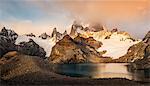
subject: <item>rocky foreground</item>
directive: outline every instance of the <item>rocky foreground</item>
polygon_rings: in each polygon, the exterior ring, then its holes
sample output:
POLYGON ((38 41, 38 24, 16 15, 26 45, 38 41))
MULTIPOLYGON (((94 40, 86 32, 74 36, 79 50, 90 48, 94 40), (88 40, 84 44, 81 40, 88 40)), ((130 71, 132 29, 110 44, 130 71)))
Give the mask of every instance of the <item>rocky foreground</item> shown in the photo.
POLYGON ((83 85, 83 86, 87 85, 92 85, 97 86, 95 85, 102 86, 114 86, 118 85, 127 86, 127 85, 134 86, 149 86, 150 84, 150 83, 144 82, 137 82, 126 79, 121 79, 117 78, 113 79, 99 79, 81 78, 75 78, 59 75, 55 73, 53 73, 52 68, 51 69, 52 64, 50 64, 46 61, 42 59, 35 56, 30 56, 21 54, 14 51, 15 52, 10 52, 4 55, 0 62, 1 82, 0 81, 1 86, 16 85, 55 85, 53 86, 59 85, 63 86, 64 85, 83 85))

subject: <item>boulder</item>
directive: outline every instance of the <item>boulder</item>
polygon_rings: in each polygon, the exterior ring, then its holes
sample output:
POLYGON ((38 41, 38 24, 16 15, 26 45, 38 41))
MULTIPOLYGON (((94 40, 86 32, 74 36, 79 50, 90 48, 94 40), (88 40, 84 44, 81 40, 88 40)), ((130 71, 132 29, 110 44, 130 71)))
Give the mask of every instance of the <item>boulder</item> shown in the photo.
POLYGON ((29 42, 22 42, 18 45, 17 46, 17 51, 24 54, 34 56, 45 57, 46 53, 42 47, 41 47, 37 44, 31 39, 30 38, 29 42))
POLYGON ((86 62, 92 63, 96 63, 103 62, 111 60, 110 58, 104 58, 93 48, 92 48, 89 46, 83 43, 78 42, 74 40, 68 35, 64 36, 62 40, 58 41, 54 47, 53 46, 52 51, 50 57, 48 59, 49 62, 52 63, 88 63, 86 62))

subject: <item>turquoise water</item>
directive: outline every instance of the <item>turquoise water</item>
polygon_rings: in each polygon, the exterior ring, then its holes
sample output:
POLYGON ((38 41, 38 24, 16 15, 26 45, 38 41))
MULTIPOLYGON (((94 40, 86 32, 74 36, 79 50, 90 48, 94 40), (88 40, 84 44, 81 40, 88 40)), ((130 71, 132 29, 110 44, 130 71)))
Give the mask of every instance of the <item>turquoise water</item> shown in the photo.
POLYGON ((75 77, 80 77, 97 78, 126 78, 132 80, 139 81, 150 82, 150 69, 138 70, 133 70, 130 65, 131 64, 125 63, 103 63, 99 64, 67 64, 55 65, 54 68, 53 68, 56 73, 68 76, 75 77))

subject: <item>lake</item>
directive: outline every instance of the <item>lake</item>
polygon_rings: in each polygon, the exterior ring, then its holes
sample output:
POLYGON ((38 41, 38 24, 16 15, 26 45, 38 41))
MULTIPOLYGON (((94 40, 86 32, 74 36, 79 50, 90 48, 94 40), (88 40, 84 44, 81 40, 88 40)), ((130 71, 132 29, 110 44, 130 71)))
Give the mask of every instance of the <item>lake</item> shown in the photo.
POLYGON ((53 69, 56 73, 68 76, 75 77, 80 77, 97 78, 126 78, 132 80, 146 82, 150 82, 150 69, 138 70, 133 70, 133 68, 131 68, 131 65, 127 63, 102 63, 98 64, 58 64, 53 66, 53 69))

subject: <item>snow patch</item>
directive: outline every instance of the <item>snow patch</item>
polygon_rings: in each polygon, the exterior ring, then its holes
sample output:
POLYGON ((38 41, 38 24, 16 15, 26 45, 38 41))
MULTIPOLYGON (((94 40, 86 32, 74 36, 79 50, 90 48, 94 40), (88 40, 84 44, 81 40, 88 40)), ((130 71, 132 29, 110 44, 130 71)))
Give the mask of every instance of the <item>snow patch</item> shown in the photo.
POLYGON ((106 50, 107 52, 104 54, 102 55, 105 57, 111 57, 113 59, 118 59, 120 57, 125 55, 130 47, 135 44, 139 43, 140 41, 141 40, 137 41, 134 41, 130 39, 128 38, 130 37, 121 34, 117 34, 115 33, 111 35, 110 38, 111 39, 105 39, 100 41, 104 44, 99 48, 96 50, 99 52, 101 52, 106 50))

